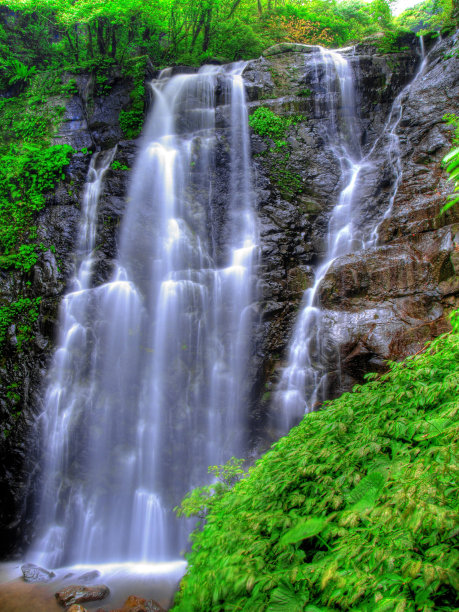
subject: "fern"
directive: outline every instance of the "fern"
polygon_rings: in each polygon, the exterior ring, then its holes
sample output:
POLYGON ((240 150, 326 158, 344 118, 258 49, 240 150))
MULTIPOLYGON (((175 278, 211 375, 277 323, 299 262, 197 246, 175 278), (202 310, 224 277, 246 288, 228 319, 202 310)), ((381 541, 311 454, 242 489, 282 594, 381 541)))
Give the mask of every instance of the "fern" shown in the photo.
POLYGON ((347 498, 350 505, 349 510, 359 512, 373 507, 380 495, 385 483, 386 477, 380 472, 372 472, 363 478, 358 484, 350 493, 347 498))
POLYGON ((422 353, 401 363, 390 363, 388 372, 327 404, 324 410, 305 416, 301 424, 273 446, 239 482, 205 499, 207 524, 194 532, 188 570, 176 599, 174 612, 192 612, 229 610, 249 612, 352 610, 359 612, 375 612, 413 610, 453 612, 459 583, 456 569, 459 565, 458 542, 459 455, 457 429, 459 406, 459 332, 457 315, 452 321, 454 330, 429 344, 422 353))
POLYGON ((319 534, 323 531, 326 524, 326 519, 318 519, 312 518, 297 525, 285 533, 280 540, 280 544, 283 545, 294 544, 305 539, 310 538, 319 534))

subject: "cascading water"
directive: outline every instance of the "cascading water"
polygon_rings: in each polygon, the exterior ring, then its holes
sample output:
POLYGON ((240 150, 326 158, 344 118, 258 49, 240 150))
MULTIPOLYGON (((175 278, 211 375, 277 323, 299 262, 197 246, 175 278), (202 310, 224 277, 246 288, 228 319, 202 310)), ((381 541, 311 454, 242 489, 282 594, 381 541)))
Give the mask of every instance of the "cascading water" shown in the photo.
POLYGON ((322 314, 317 301, 317 290, 333 260, 363 246, 362 236, 354 221, 355 217, 353 209, 354 195, 357 188, 359 175, 365 163, 360 148, 360 135, 356 111, 354 78, 350 64, 346 58, 338 52, 319 48, 314 55, 316 79, 323 93, 315 95, 316 115, 326 115, 326 119, 321 126, 324 140, 338 159, 341 172, 341 181, 344 186, 340 193, 338 201, 331 214, 326 241, 326 253, 323 261, 317 269, 313 286, 305 292, 302 309, 295 327, 289 353, 289 362, 282 374, 276 397, 280 405, 277 419, 280 430, 287 431, 307 411, 311 410, 316 402, 320 401, 326 389, 327 375, 321 365, 321 355, 328 350, 322 324, 322 314))
MULTIPOLYGON (((276 395, 276 419, 278 428, 285 432, 300 420, 304 413, 312 410, 327 397, 331 362, 339 372, 339 347, 333 337, 333 333, 324 326, 323 315, 318 298, 318 290, 327 272, 335 259, 359 250, 377 246, 380 224, 391 215, 394 201, 402 178, 399 137, 397 131, 403 112, 403 100, 411 83, 405 87, 395 99, 382 133, 367 153, 363 156, 359 145, 360 132, 355 100, 355 86, 353 73, 347 58, 339 52, 320 49, 315 55, 317 88, 315 105, 326 105, 320 114, 325 115, 327 119, 322 127, 325 140, 339 161, 342 189, 330 218, 326 240, 326 253, 316 271, 313 285, 304 293, 303 306, 293 332, 287 366, 283 371, 276 395), (382 144, 386 150, 382 161, 392 169, 393 185, 385 212, 364 232, 369 236, 366 240, 362 227, 360 205, 358 196, 360 175, 364 169, 369 170, 376 162, 371 159, 377 147, 382 144)), ((421 77, 427 62, 422 43, 421 49, 422 61, 414 79, 421 77)))
MULTIPOLYGON (((257 254, 257 234, 250 163, 247 113, 241 63, 225 67, 203 67, 199 73, 173 76, 167 70, 152 84, 155 100, 132 176, 127 209, 122 228, 118 263, 111 282, 90 288, 90 263, 85 265, 86 276, 76 291, 66 296, 61 319, 61 338, 49 378, 46 407, 41 417, 44 445, 44 490, 39 507, 40 538, 34 544, 31 557, 50 568, 75 563, 151 562, 177 558, 186 541, 188 526, 176 520, 171 509, 189 489, 206 479, 207 466, 246 452, 244 405, 248 396, 246 375, 255 288, 254 268, 257 254), (216 174, 215 162, 217 102, 223 126, 224 147, 229 148, 228 205, 224 216, 215 221, 210 205, 216 174)), ((86 249, 89 262, 95 241, 92 237, 86 249)))

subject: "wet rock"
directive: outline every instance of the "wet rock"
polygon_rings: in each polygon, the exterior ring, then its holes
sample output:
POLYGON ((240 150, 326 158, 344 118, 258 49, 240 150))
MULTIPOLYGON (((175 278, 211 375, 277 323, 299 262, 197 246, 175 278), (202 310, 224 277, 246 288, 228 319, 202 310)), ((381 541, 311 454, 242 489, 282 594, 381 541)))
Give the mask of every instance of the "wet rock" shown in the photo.
POLYGON ((23 575, 24 581, 30 583, 45 583, 51 581, 55 576, 54 572, 50 571, 31 563, 27 563, 20 567, 23 575))
POLYGON ((295 43, 280 43, 270 47, 262 52, 264 57, 271 56, 289 52, 290 53, 311 53, 318 48, 317 46, 295 43))
POLYGON ((76 604, 101 600, 105 598, 109 593, 109 588, 104 585, 87 586, 79 585, 71 585, 54 594, 59 604, 63 606, 69 606, 76 604))
POLYGON ((128 597, 128 598, 121 609, 112 612, 166 612, 164 608, 157 602, 151 599, 149 600, 133 595, 128 597))
POLYGON ((80 605, 76 604, 74 604, 68 608, 66 612, 88 612, 87 609, 80 605))
POLYGON ((79 581, 84 582, 92 581, 96 579, 101 576, 101 575, 100 571, 96 570, 92 570, 81 575, 77 578, 79 581))
MULTIPOLYGON (((457 58, 444 59, 453 43, 449 39, 435 48, 425 72, 405 94, 402 119, 398 128, 402 169, 402 178, 391 213, 379 227, 380 246, 369 251, 352 254, 333 263, 319 291, 324 312, 324 327, 329 333, 329 393, 335 396, 362 381, 366 372, 384 370, 386 359, 400 359, 420 349, 425 342, 448 329, 447 311, 459 303, 455 237, 459 220, 457 208, 442 216, 438 214, 452 188, 441 166, 441 160, 451 145, 451 128, 442 121, 444 113, 454 113, 454 105, 459 95, 457 58)), ((267 385, 275 387, 301 303, 301 279, 295 271, 303 266, 315 265, 323 253, 330 212, 342 187, 337 161, 324 146, 319 127, 328 110, 320 101, 320 70, 301 53, 278 49, 278 53, 251 62, 244 73, 249 89, 250 113, 261 104, 286 117, 295 111, 296 98, 307 120, 290 129, 286 138, 290 154, 286 170, 301 177, 302 191, 289 196, 276 184, 275 171, 277 161, 269 146, 264 149, 259 136, 253 135, 260 229, 262 248, 261 286, 263 323, 256 346, 260 380, 252 413, 254 434, 264 437, 263 398, 267 385)), ((412 79, 420 61, 415 39, 407 41, 410 50, 382 56, 374 40, 356 48, 355 55, 347 56, 356 77, 363 151, 369 152, 373 146, 372 163, 361 170, 357 206, 362 212, 357 222, 365 233, 377 224, 387 209, 396 177, 392 163, 387 162, 388 140, 380 138, 395 98, 412 79)))

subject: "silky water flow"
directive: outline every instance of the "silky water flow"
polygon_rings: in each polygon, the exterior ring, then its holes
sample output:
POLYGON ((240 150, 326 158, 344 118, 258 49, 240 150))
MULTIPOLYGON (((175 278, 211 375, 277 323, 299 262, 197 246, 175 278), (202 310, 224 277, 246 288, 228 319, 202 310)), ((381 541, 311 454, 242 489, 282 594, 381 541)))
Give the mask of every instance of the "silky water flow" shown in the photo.
POLYGON ((178 559, 186 544, 191 523, 176 518, 172 509, 191 488, 208 482, 207 467, 246 453, 247 366, 254 313, 258 243, 251 172, 248 123, 241 63, 222 67, 202 67, 198 73, 171 76, 168 69, 152 84, 154 103, 132 174, 126 213, 122 225, 119 254, 111 281, 93 287, 91 274, 96 235, 97 204, 103 178, 115 152, 93 157, 88 177, 81 228, 80 263, 72 290, 64 297, 60 315, 60 338, 48 379, 44 410, 39 419, 42 438, 43 492, 38 504, 37 537, 28 558, 49 568, 83 564, 163 562, 178 559), (218 169, 216 165, 216 114, 221 124, 220 134, 228 154, 225 216, 211 209, 218 169))
POLYGON ((329 396, 331 375, 340 376, 339 345, 329 321, 343 315, 332 313, 331 319, 326 320, 319 299, 319 287, 336 258, 361 250, 376 247, 378 242, 378 231, 382 221, 389 217, 402 177, 398 128, 403 113, 403 101, 412 83, 423 74, 428 60, 422 43, 420 50, 420 64, 414 78, 395 99, 385 126, 369 151, 364 153, 360 145, 361 131, 357 107, 356 78, 350 60, 353 56, 353 48, 334 51, 318 47, 314 52, 306 56, 306 61, 315 63, 315 76, 313 84, 317 125, 324 144, 330 148, 339 163, 341 191, 330 216, 325 242, 325 254, 314 272, 314 283, 304 293, 300 312, 293 331, 289 349, 287 366, 283 370, 275 395, 272 409, 274 422, 280 433, 285 433, 300 421, 305 412, 310 412, 329 396), (392 188, 386 208, 381 215, 368 223, 363 220, 365 205, 362 186, 376 164, 385 164, 390 170, 392 177, 392 188))

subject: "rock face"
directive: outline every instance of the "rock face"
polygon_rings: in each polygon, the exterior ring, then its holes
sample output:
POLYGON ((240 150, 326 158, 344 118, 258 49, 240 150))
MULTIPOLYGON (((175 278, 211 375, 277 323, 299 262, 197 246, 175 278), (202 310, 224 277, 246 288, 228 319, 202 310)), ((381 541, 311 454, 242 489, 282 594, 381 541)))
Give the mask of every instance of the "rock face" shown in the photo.
MULTIPOLYGON (((319 290, 323 310, 340 350, 330 357, 330 371, 336 373, 333 396, 351 388, 366 372, 384 369, 385 359, 399 359, 420 349, 424 342, 449 329, 446 314, 459 303, 459 219, 452 210, 444 216, 438 213, 452 187, 439 163, 451 146, 451 128, 442 121, 443 114, 457 112, 459 59, 447 56, 452 44, 446 39, 432 50, 425 73, 406 90, 399 127, 401 178, 391 211, 380 225, 378 246, 337 259, 330 268, 319 290)), ((318 126, 328 110, 320 102, 320 76, 311 60, 312 47, 278 46, 247 66, 244 75, 251 112, 263 105, 284 116, 303 115, 302 120, 289 128, 282 146, 252 133, 252 149, 257 195, 261 250, 258 310, 260 324, 255 337, 249 377, 252 385, 251 426, 253 444, 261 446, 276 433, 267 431, 270 397, 285 361, 288 344, 305 289, 313 283, 313 270, 323 254, 328 221, 341 187, 339 161, 324 145, 318 126)), ((38 219, 39 239, 54 245, 56 252, 46 251, 32 271, 26 289, 23 278, 0 271, 0 296, 5 304, 24 294, 43 296, 33 340, 18 354, 13 328, 0 364, 1 385, 0 416, 4 433, 0 450, 1 480, 0 538, 2 553, 20 552, 18 541, 26 547, 32 496, 26 497, 30 479, 35 476, 34 443, 30 436, 41 408, 43 382, 55 342, 59 303, 74 266, 74 251, 83 190, 90 158, 86 151, 117 147, 115 159, 124 167, 132 167, 136 152, 136 142, 122 139, 117 113, 128 104, 132 83, 115 72, 109 77, 110 92, 98 93, 94 75, 77 75, 78 93, 65 102, 67 110, 56 142, 67 142, 79 150, 67 168, 66 179, 52 195, 38 219)), ((375 158, 382 160, 367 169, 361 194, 363 231, 382 218, 394 189, 395 178, 392 166, 386 162, 387 142, 376 143, 387 121, 394 100, 414 76, 420 61, 415 41, 409 51, 383 55, 370 45, 361 45, 347 52, 356 78, 363 149, 368 152, 375 145, 375 158)), ((99 285, 109 279, 117 249, 118 229, 125 209, 129 170, 109 169, 99 204, 98 231, 94 284, 99 285)), ((229 164, 224 113, 217 113, 217 143, 215 177, 210 213, 216 226, 223 227, 227 197, 224 187, 229 164)), ((224 261, 223 232, 217 232, 215 247, 217 260, 224 261)))
MULTIPOLYGON (((447 313, 458 304, 458 283, 459 217, 453 212, 438 214, 451 188, 440 162, 451 146, 451 128, 442 121, 443 114, 452 112, 459 93, 457 57, 447 57, 451 42, 445 41, 433 48, 424 74, 405 90, 397 133, 399 139, 401 177, 391 211, 378 228, 379 246, 336 259, 319 288, 320 301, 325 312, 325 326, 333 337, 334 348, 328 366, 333 383, 330 396, 336 396, 362 382, 365 372, 385 369, 386 359, 400 359, 419 350, 426 341, 449 329, 447 313)), ((254 392, 252 432, 266 440, 266 416, 281 368, 285 365, 286 351, 304 290, 312 284, 312 267, 321 259, 329 215, 341 189, 339 161, 323 146, 317 128, 326 109, 316 103, 320 92, 320 79, 309 48, 300 50, 274 48, 261 59, 251 63, 245 72, 252 111, 261 104, 281 115, 304 114, 307 118, 290 129, 281 153, 259 136, 253 135, 263 256, 262 267, 263 298, 261 304, 262 328, 257 347, 260 368, 254 392)), ((375 148, 372 157, 375 161, 365 172, 360 193, 362 214, 359 223, 365 233, 383 217, 395 188, 396 175, 387 157, 387 138, 381 137, 395 98, 410 83, 419 67, 420 60, 414 47, 408 52, 380 56, 375 48, 362 45, 347 53, 355 75, 360 109, 361 145, 365 153, 375 148)))

